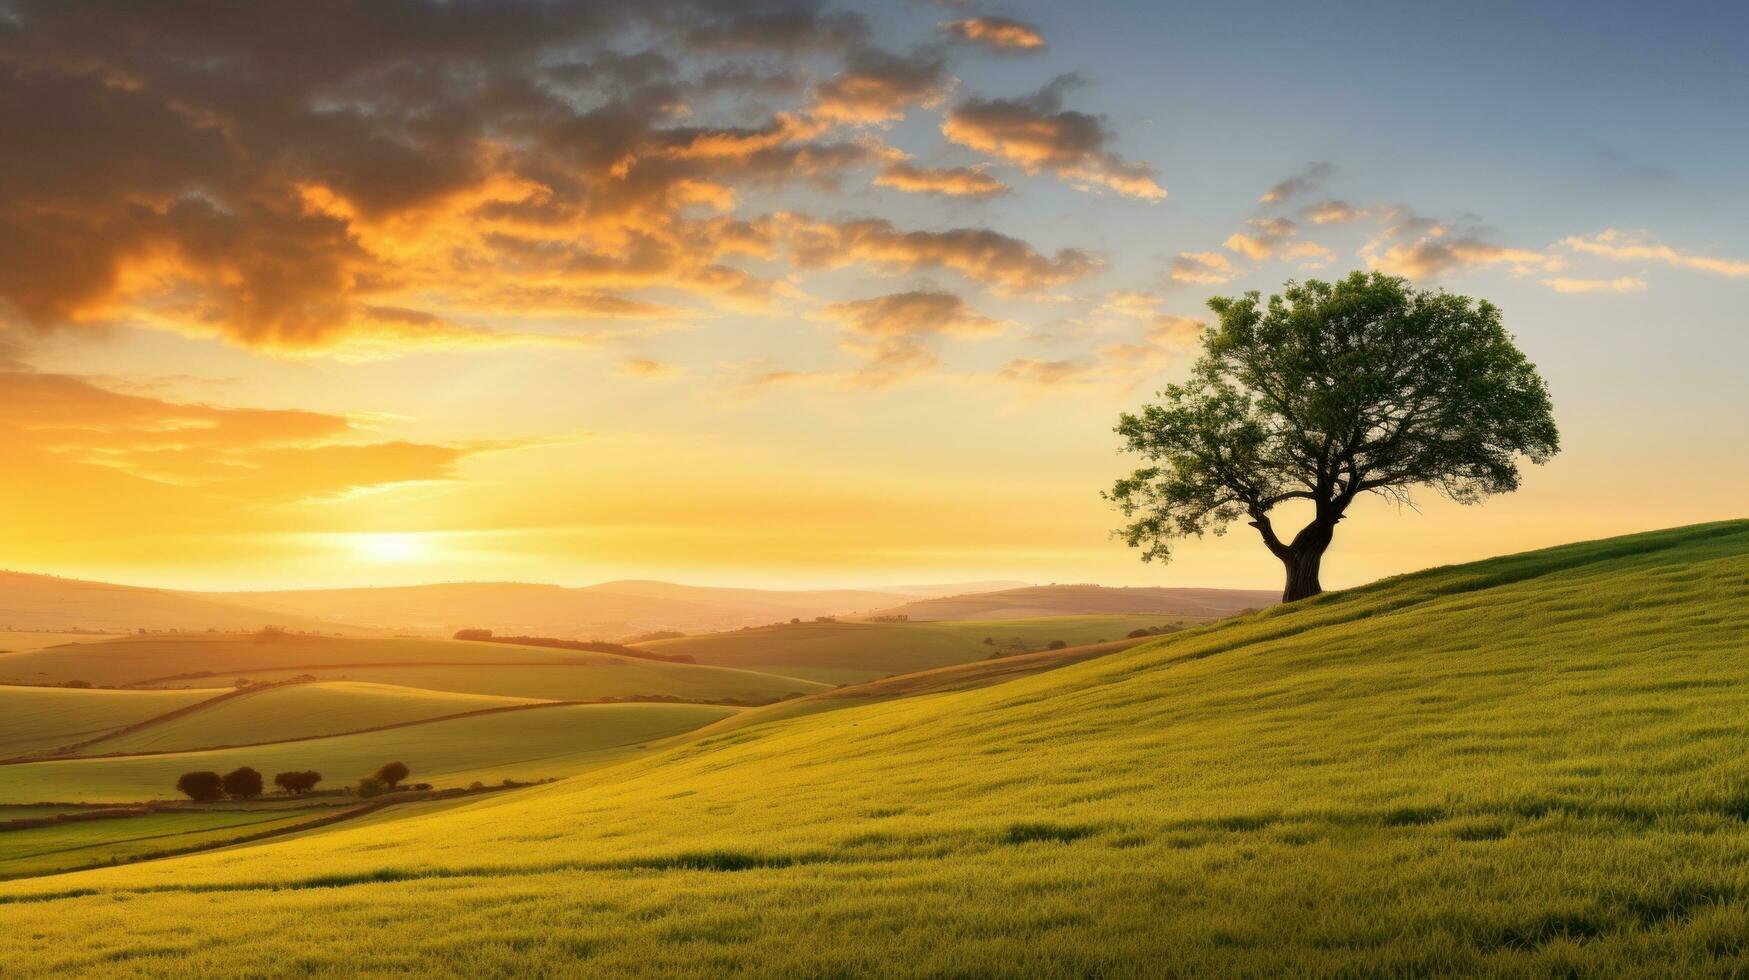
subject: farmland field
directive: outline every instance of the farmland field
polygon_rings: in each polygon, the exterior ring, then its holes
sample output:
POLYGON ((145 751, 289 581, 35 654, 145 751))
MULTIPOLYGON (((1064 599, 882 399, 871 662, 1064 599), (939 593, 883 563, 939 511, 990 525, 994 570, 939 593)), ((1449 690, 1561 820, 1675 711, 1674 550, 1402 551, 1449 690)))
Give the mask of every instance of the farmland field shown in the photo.
POLYGON ((30 651, 52 647, 117 639, 120 634, 23 631, 0 631, 0 654, 30 651))
POLYGON ((103 738, 82 750, 87 754, 169 752, 211 747, 255 744, 353 732, 481 710, 529 704, 531 700, 454 693, 354 682, 332 682, 288 685, 248 691, 189 714, 111 738, 103 738))
POLYGON ((1190 622, 1183 617, 1127 614, 970 622, 886 623, 813 623, 789 624, 637 644, 660 653, 692 655, 699 663, 739 667, 807 678, 831 684, 850 683, 984 659, 997 652, 1011 653, 1043 648, 1056 639, 1073 646, 1122 638, 1132 630, 1190 622))
POLYGON ((358 682, 475 695, 548 700, 583 700, 647 696, 667 696, 690 700, 755 704, 826 688, 819 682, 762 672, 691 664, 673 664, 596 654, 597 659, 573 664, 466 665, 302 667, 248 673, 249 680, 271 682, 307 675, 320 679, 358 682))
POLYGON ((49 873, 226 841, 251 834, 293 826, 330 812, 330 806, 254 810, 225 809, 202 812, 168 812, 112 819, 78 821, 0 833, 0 879, 49 873))
POLYGON ((277 771, 313 769, 324 774, 331 785, 346 784, 392 760, 409 765, 416 779, 454 786, 474 781, 529 780, 569 774, 635 749, 638 744, 682 732, 729 715, 733 709, 693 704, 611 704, 546 706, 435 722, 367 733, 245 747, 147 755, 69 759, 0 766, 0 803, 77 802, 131 802, 174 797, 177 776, 192 770, 226 771, 239 766, 252 766, 270 778, 277 771))
POLYGON ((204 689, 167 691, 120 691, 14 686, 0 686, 0 760, 47 750, 92 738, 210 698, 224 691, 204 689))
POLYGON ((1742 748, 1749 736, 1749 522, 1730 522, 1589 543, 1411 575, 1164 637, 1122 652, 988 687, 892 700, 695 738, 590 774, 422 816, 208 854, 0 885, 9 923, 0 956, 35 968, 101 972, 274 970, 295 958, 299 971, 713 973, 986 972, 994 962, 1017 974, 1242 973, 1609 974, 1650 967, 1672 974, 1731 971, 1749 934, 1749 843, 1742 748))

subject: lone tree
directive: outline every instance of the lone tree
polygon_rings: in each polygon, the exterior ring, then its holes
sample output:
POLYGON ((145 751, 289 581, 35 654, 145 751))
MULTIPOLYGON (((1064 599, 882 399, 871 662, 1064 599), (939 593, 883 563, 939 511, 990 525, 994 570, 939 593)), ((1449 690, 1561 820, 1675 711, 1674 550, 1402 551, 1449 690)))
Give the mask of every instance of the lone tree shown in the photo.
POLYGON ((222 786, 225 793, 236 799, 249 799, 260 795, 263 789, 263 781, 260 772, 245 765, 222 776, 222 786))
POLYGON ((211 771, 195 771, 182 774, 179 778, 176 785, 177 790, 197 802, 210 802, 222 798, 224 794, 222 778, 219 773, 211 771))
POLYGON ((406 765, 400 762, 391 762, 382 766, 374 775, 391 789, 396 788, 399 783, 408 777, 410 770, 406 765))
POLYGON ((1245 519, 1286 569, 1285 603, 1319 594, 1320 562, 1350 504, 1364 492, 1408 503, 1411 487, 1428 486, 1462 504, 1519 487, 1518 456, 1543 464, 1558 451, 1558 435, 1546 385, 1503 327, 1498 307, 1441 291, 1415 291, 1402 278, 1356 272, 1339 282, 1290 282, 1264 304, 1258 292, 1208 301, 1220 322, 1202 337, 1202 352, 1186 382, 1163 389, 1160 402, 1122 416, 1116 431, 1146 463, 1105 494, 1130 522, 1118 532, 1148 560, 1168 560, 1173 539, 1224 531, 1233 520, 1245 519), (1285 541, 1272 522, 1272 510, 1291 501, 1310 508, 1310 521, 1285 541))

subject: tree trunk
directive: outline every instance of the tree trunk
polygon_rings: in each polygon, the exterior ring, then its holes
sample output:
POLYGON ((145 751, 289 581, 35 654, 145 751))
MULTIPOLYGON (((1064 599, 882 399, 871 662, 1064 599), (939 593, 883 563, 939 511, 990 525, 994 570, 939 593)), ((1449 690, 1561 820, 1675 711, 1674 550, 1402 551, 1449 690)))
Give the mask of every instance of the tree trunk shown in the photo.
POLYGON ((1286 581, 1282 601, 1287 603, 1317 595, 1322 591, 1319 575, 1322 556, 1327 547, 1327 542, 1309 542, 1292 548, 1282 558, 1286 572, 1286 581))
POLYGON ((1340 513, 1328 513, 1321 510, 1320 514, 1297 534, 1291 543, 1278 552, 1286 570, 1286 582, 1282 602, 1287 603, 1317 595, 1322 591, 1319 579, 1321 559, 1333 540, 1335 525, 1341 518, 1340 513))

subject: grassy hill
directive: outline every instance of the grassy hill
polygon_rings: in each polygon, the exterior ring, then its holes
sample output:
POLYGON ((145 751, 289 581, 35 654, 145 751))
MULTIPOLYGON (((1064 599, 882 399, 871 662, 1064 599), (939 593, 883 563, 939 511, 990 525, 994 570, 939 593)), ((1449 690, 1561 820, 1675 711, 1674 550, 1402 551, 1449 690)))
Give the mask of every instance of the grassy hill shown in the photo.
POLYGON ((522 583, 460 583, 397 587, 265 592, 197 594, 202 598, 242 603, 291 615, 337 619, 394 630, 448 634, 465 627, 489 628, 501 633, 608 639, 659 629, 677 629, 690 632, 728 629, 794 618, 845 613, 896 604, 913 596, 898 593, 861 590, 781 591, 702 587, 650 581, 620 581, 578 588, 522 583))
POLYGON ((637 745, 692 729, 730 715, 734 709, 694 704, 610 704, 545 706, 426 723, 372 732, 241 747, 147 755, 70 759, 0 765, 0 805, 46 802, 135 802, 176 797, 175 784, 180 773, 196 770, 226 771, 243 765, 253 766, 269 778, 277 771, 314 769, 326 775, 329 785, 346 785, 388 761, 404 761, 418 780, 465 786, 469 781, 531 780, 573 773, 634 750, 637 745))
POLYGON ((925 598, 872 612, 868 616, 905 616, 914 621, 958 621, 999 620, 1080 615, 1138 614, 1173 618, 1214 619, 1275 605, 1280 599, 1279 591, 1182 588, 1114 588, 1088 584, 1021 587, 990 592, 925 598))
POLYGON ((1539 974, 1732 973, 1749 939, 1749 522, 1731 522, 1590 543, 1421 573, 1165 637, 1123 652, 995 686, 888 701, 702 737, 590 775, 419 816, 236 850, 0 885, 8 921, 0 958, 32 968, 94 972, 345 971, 800 973, 1539 974))
POLYGON ((205 700, 223 692, 205 689, 166 691, 118 691, 33 687, 0 686, 0 760, 52 749, 93 738, 205 700))
POLYGON ((830 684, 851 683, 985 659, 995 653, 1009 654, 1041 649, 1056 640, 1075 646, 1121 638, 1135 629, 1165 626, 1184 621, 1182 617, 1122 614, 952 623, 878 623, 848 622, 788 624, 635 644, 642 649, 691 656, 699 663, 743 668, 805 678, 830 684))
POLYGON ((610 654, 510 644, 398 638, 344 638, 295 635, 189 634, 135 637, 0 655, 0 680, 53 684, 80 679, 97 685, 228 686, 237 680, 276 681, 307 674, 322 679, 347 679, 474 694, 566 700, 642 695, 756 703, 819 688, 819 684, 794 678, 689 664, 665 663, 610 654))
POLYGON ((221 746, 248 745, 345 733, 479 711, 536 703, 527 699, 436 691, 361 682, 326 682, 293 684, 247 691, 198 710, 118 736, 100 739, 82 748, 83 754, 171 752, 221 746))

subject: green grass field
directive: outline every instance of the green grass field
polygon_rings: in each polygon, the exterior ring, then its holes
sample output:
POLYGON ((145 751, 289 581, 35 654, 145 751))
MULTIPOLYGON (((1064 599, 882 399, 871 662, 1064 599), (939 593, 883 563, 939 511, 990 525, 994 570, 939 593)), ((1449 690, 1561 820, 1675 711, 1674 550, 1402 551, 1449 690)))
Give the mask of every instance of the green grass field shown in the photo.
POLYGON ((57 760, 0 766, 0 803, 85 802, 133 802, 176 797, 175 782, 180 773, 196 770, 226 771, 246 764, 260 770, 268 781, 278 771, 312 769, 324 774, 328 786, 346 785, 388 761, 402 761, 412 769, 414 780, 451 787, 475 781, 528 780, 570 774, 634 749, 638 744, 683 732, 727 716, 734 709, 692 704, 623 704, 544 707, 421 724, 375 732, 255 746, 149 755, 57 760))
POLYGON ((588 775, 431 814, 159 862, 8 883, 0 962, 92 974, 258 972, 817 974, 1294 975, 1736 973, 1749 946, 1749 521, 1602 541, 1421 573, 1152 641, 1124 652, 989 687, 895 700, 701 737, 588 775))
POLYGON ((119 691, 0 686, 0 760, 53 749, 89 739, 221 694, 221 690, 119 691))
POLYGON ((113 738, 104 738, 82 749, 82 754, 173 752, 213 747, 247 745, 346 733, 481 710, 526 704, 531 700, 424 690, 360 682, 330 682, 287 685, 244 693, 202 709, 113 738))
POLYGON ((330 807, 316 806, 293 809, 233 810, 158 813, 115 819, 80 821, 0 833, 0 879, 45 874, 222 842, 259 832, 293 826, 330 812, 330 807))
POLYGON ((690 664, 676 664, 600 655, 599 662, 560 665, 375 667, 299 668, 249 674, 256 681, 275 681, 306 674, 326 680, 344 680, 476 695, 552 700, 588 700, 608 698, 666 696, 702 701, 762 703, 778 698, 818 691, 828 686, 819 682, 755 671, 690 664))
MULTIPOLYGON (((193 674, 208 674, 225 680, 258 672, 330 664, 437 663, 596 663, 605 655, 516 645, 401 638, 362 638, 291 635, 210 634, 194 633, 131 637, 0 656, 0 679, 33 683, 84 680, 97 685, 121 686, 193 674)), ((211 679, 177 680, 176 685, 207 686, 215 682, 211 679)))
POLYGON ((853 683, 984 659, 994 652, 1012 653, 1022 649, 1042 649, 1055 639, 1073 645, 1121 639, 1131 630, 1181 622, 1183 617, 1127 614, 970 622, 890 623, 801 623, 657 641, 637 645, 663 653, 692 655, 700 664, 716 664, 801 677, 830 684, 853 683), (985 646, 986 637, 996 642, 985 646))

